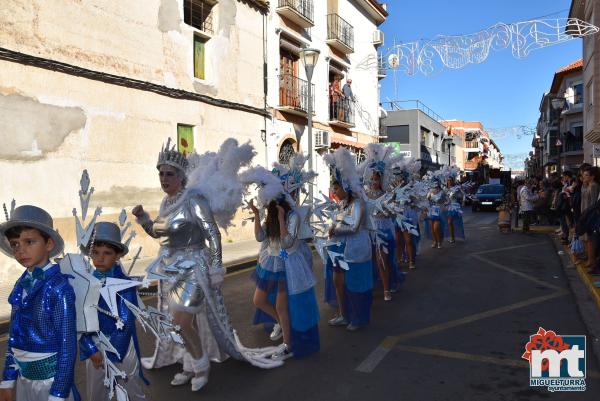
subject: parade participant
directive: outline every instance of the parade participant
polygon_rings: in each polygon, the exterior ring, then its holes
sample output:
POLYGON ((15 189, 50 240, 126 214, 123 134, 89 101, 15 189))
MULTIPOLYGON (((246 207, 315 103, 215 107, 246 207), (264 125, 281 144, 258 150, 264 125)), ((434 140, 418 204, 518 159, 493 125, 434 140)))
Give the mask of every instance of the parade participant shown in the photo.
POLYGON ((52 263, 50 259, 62 253, 64 245, 63 239, 53 227, 52 217, 44 210, 35 206, 25 205, 12 210, 5 223, 0 225, 0 249, 27 269, 16 283, 8 299, 12 308, 8 339, 8 345, 2 381, 0 385, 0 401, 13 401, 13 390, 16 386, 16 401, 63 400, 79 400, 79 395, 73 383, 77 349, 75 295, 67 276, 62 274, 58 265, 52 263))
POLYGON ((398 260, 402 260, 409 263, 409 269, 415 269, 417 252, 420 237, 419 222, 419 212, 415 203, 416 199, 415 195, 412 190, 412 184, 408 179, 411 172, 420 171, 420 162, 416 161, 411 161, 403 166, 396 165, 393 170, 395 178, 393 184, 395 195, 395 200, 398 205, 398 211, 396 215, 395 222, 397 253, 398 260))
POLYGON ((330 239, 327 248, 327 255, 325 293, 325 301, 338 308, 338 314, 328 321, 330 326, 346 326, 349 331, 354 331, 369 324, 373 282, 370 239, 367 229, 367 215, 363 189, 356 168, 356 157, 344 148, 339 148, 333 153, 325 155, 324 159, 333 171, 332 185, 333 193, 339 202, 334 224, 329 228, 328 233, 330 239))
POLYGON ((433 240, 432 247, 440 249, 443 239, 444 229, 443 225, 444 219, 444 212, 443 207, 446 202, 445 194, 441 186, 439 179, 435 178, 432 182, 432 186, 427 195, 427 199, 429 202, 429 208, 428 206, 426 221, 428 225, 426 228, 427 237, 433 240))
POLYGON ((465 194, 460 185, 456 185, 454 178, 455 174, 459 172, 457 170, 456 173, 451 172, 446 180, 447 204, 447 224, 445 227, 446 232, 443 234, 451 236, 450 237, 449 243, 455 243, 456 235, 460 238, 465 239, 462 207, 464 203, 465 194))
POLYGON ((366 193, 369 213, 368 218, 371 224, 371 234, 375 266, 382 284, 384 292, 384 301, 392 301, 391 293, 397 291, 400 284, 404 279, 404 275, 400 271, 396 251, 396 243, 394 221, 390 213, 386 212, 383 207, 378 207, 377 202, 385 199, 386 191, 392 189, 393 175, 391 169, 393 164, 400 161, 402 157, 392 157, 392 148, 377 144, 368 144, 365 150, 366 159, 359 167, 359 171, 367 185, 366 193))
MULTIPOLYGON (((144 378, 140 364, 139 347, 136 331, 136 322, 135 316, 125 302, 138 306, 138 295, 135 287, 129 287, 118 292, 117 304, 119 323, 112 317, 99 311, 98 316, 100 332, 107 338, 118 354, 111 352, 106 353, 107 357, 122 371, 128 376, 123 385, 130 401, 146 400, 143 389, 143 383, 147 383, 144 378)), ((123 271, 120 259, 129 252, 126 244, 122 243, 121 231, 118 225, 108 222, 101 222, 94 225, 93 241, 88 246, 86 251, 91 257, 94 268, 93 275, 105 285, 106 278, 110 277, 120 279, 131 280, 123 271)), ((97 335, 87 333, 82 335, 79 341, 81 360, 86 360, 86 391, 88 400, 110 400, 109 389, 104 382, 105 377, 103 356, 97 344, 97 335)), ((104 298, 100 297, 98 305, 103 311, 109 308, 104 298)))
MULTIPOLYGON (((220 287, 223 277, 221 237, 218 225, 227 229, 242 201, 242 186, 237 177, 240 167, 249 164, 255 153, 250 144, 239 146, 236 140, 230 138, 223 143, 218 153, 210 152, 192 158, 192 168, 188 170, 189 162, 185 155, 170 147, 170 139, 160 153, 157 164, 162 189, 167 193, 161 205, 158 217, 152 220, 140 204, 132 210, 138 222, 149 235, 160 240, 161 246, 158 257, 147 269, 149 279, 161 278, 161 302, 166 302, 175 324, 181 327, 181 334, 185 342, 184 371, 173 378, 172 385, 181 385, 191 381, 192 391, 200 390, 208 381, 211 359, 223 359, 226 354, 238 360, 244 360, 263 368, 279 367, 283 362, 270 360, 270 353, 276 349, 255 350, 243 348, 230 324, 220 287), (214 340, 218 345, 216 358, 209 350, 209 346, 214 340)), ((154 357, 145 361, 150 367, 165 365, 164 359, 171 363, 175 362, 168 344, 158 342, 154 357)))
POLYGON ((277 341, 280 331, 283 338, 283 343, 279 351, 271 358, 284 360, 293 356, 297 358, 303 357, 318 351, 320 346, 318 329, 319 311, 314 288, 316 280, 312 270, 312 254, 306 242, 299 238, 301 225, 300 214, 296 211, 297 201, 291 196, 298 193, 301 186, 315 174, 301 172, 306 158, 298 154, 292 161, 289 169, 277 164, 271 173, 261 166, 251 168, 241 175, 241 181, 248 184, 253 183, 258 185, 258 207, 251 201, 249 206, 254 215, 254 229, 256 240, 261 243, 258 264, 254 275, 256 286, 253 301, 258 310, 254 323, 277 323, 270 338, 277 341), (266 210, 265 223, 261 224, 259 207, 266 210))

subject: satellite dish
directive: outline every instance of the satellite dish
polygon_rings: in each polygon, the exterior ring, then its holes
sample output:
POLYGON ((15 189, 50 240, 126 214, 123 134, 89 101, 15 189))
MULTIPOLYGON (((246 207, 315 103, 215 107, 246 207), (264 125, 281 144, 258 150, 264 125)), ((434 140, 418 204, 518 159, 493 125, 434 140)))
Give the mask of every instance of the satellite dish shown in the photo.
POLYGON ((392 68, 397 68, 399 65, 399 56, 396 54, 391 54, 388 58, 388 65, 392 68))

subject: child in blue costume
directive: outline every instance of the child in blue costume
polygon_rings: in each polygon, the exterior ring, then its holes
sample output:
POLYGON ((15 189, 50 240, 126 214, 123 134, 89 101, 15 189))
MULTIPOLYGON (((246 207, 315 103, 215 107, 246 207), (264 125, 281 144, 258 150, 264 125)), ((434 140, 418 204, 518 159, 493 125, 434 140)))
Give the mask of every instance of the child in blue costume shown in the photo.
MULTIPOLYGON (((136 335, 135 316, 126 305, 125 300, 138 307, 138 298, 136 286, 120 290, 117 297, 119 321, 104 313, 98 312, 100 330, 120 355, 107 351, 107 356, 116 367, 126 373, 128 379, 122 384, 127 392, 130 401, 137 401, 146 400, 143 390, 143 383, 147 383, 143 376, 140 361, 138 340, 136 335)), ((125 274, 119 261, 128 251, 128 247, 121 242, 121 234, 120 229, 116 224, 108 222, 100 222, 94 226, 94 241, 89 251, 95 269, 93 273, 105 286, 106 278, 110 277, 120 279, 129 280, 130 278, 125 274)), ((88 400, 108 400, 108 389, 104 384, 103 357, 96 344, 97 338, 94 334, 83 334, 80 339, 80 358, 86 361, 86 391, 88 400)), ((109 309, 104 299, 100 297, 98 306, 105 311, 109 309)))
POLYGON ((35 206, 26 205, 15 208, 8 221, 0 225, 0 249, 27 269, 16 283, 8 299, 12 308, 7 351, 3 376, 0 386, 0 401, 39 401, 80 400, 73 380, 77 349, 75 295, 66 275, 62 274, 58 265, 52 263, 49 259, 62 253, 64 243, 58 232, 54 230, 52 217, 44 210, 35 206), (16 387, 16 399, 13 395, 16 387))

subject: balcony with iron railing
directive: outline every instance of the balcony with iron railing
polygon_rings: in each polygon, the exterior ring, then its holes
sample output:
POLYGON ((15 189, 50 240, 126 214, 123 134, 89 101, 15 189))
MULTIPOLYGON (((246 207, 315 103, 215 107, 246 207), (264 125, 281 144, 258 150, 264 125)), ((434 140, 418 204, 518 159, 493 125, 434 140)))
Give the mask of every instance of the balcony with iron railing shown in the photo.
POLYGON ((465 141, 465 143, 464 150, 467 152, 474 152, 472 151, 479 152, 480 150, 480 146, 481 148, 479 141, 465 141))
MULTIPOLYGON (((280 81, 279 102, 279 110, 301 115, 307 115, 309 106, 308 89, 308 82, 291 74, 282 74, 278 76, 280 81)), ((312 109, 314 113, 314 104, 315 85, 311 83, 312 93, 312 109)))
POLYGON ((327 25, 328 31, 326 43, 345 54, 354 53, 354 27, 351 25, 337 14, 327 14, 327 25))
POLYGON ((377 73, 378 80, 384 79, 387 75, 386 63, 384 59, 383 55, 379 55, 378 58, 378 75, 377 73))
POLYGON ((313 0, 278 0, 278 6, 276 10, 278 14, 284 16, 298 25, 303 28, 309 28, 314 26, 314 7, 313 0))
POLYGON ((567 140, 563 145, 563 150, 562 148, 563 153, 576 152, 583 152, 583 139, 581 138, 582 139, 571 140, 567 140))
POLYGON ((340 98, 336 100, 330 99, 329 106, 329 124, 339 126, 345 128, 351 128, 355 126, 355 108, 354 101, 349 98, 340 98))

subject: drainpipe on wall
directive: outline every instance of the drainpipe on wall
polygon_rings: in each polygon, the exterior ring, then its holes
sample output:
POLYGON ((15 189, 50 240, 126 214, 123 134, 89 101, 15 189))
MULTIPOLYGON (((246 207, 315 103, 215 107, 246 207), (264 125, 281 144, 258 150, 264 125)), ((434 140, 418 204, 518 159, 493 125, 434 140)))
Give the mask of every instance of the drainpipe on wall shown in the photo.
MULTIPOLYGON (((264 110, 267 111, 268 78, 268 59, 267 55, 268 51, 267 32, 267 15, 263 13, 263 29, 262 33, 263 37, 263 90, 264 110)), ((265 148, 265 168, 268 168, 268 152, 267 137, 268 139, 267 130, 267 118, 265 115, 264 120, 264 128, 261 132, 261 139, 263 140, 265 148)))

